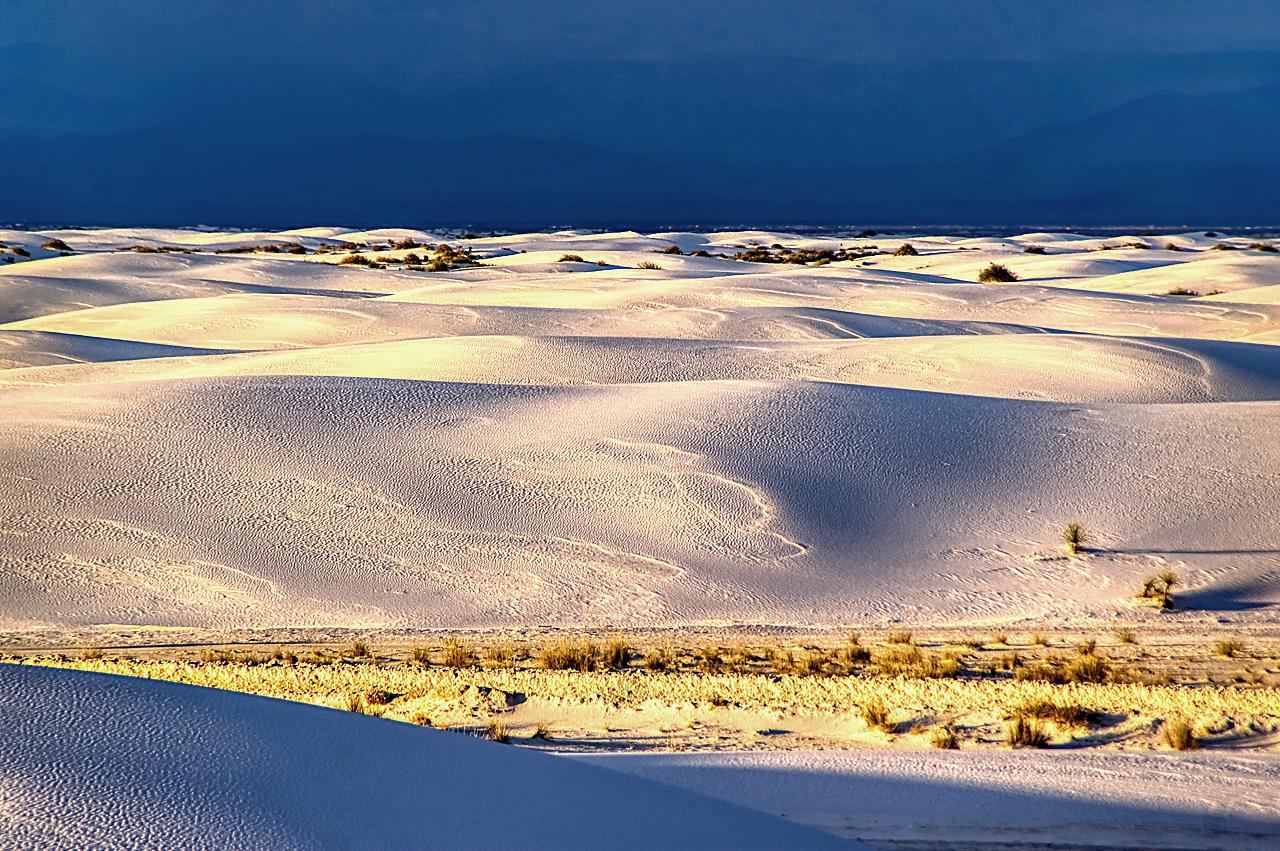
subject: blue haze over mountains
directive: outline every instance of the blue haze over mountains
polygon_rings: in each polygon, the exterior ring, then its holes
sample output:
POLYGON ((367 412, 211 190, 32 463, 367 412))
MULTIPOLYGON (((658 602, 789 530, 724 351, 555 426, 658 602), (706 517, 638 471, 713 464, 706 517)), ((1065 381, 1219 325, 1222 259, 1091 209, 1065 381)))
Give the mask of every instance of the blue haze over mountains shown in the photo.
POLYGON ((793 224, 1275 224, 1280 193, 1280 4, 1268 2, 884 2, 654 2, 628 5, 580 2, 288 2, 183 4, 118 0, 1 3, 6 24, 0 39, 0 220, 44 224, 210 224, 284 227, 320 223, 491 226, 793 224))

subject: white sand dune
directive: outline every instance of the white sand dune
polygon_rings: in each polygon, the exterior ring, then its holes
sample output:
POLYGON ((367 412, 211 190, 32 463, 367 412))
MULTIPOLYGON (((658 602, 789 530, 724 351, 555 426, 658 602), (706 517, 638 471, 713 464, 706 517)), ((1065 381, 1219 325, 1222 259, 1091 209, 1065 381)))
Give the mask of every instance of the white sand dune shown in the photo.
MULTIPOLYGON (((127 231, 95 236, 98 252, 19 263, 2 270, 0 369, 0 533, 1 621, 7 625, 126 623, 198 626, 628 624, 733 620, 783 623, 1145 620, 1273 622, 1280 605, 1280 440, 1280 305, 1097 290, 1088 281, 1157 274, 1182 287, 1198 267, 1223 266, 1263 277, 1272 254, 1207 250, 1216 240, 1179 235, 1189 250, 1095 250, 1108 241, 1039 234, 1007 240, 913 239, 921 254, 802 267, 650 253, 657 247, 834 246, 839 243, 777 234, 544 234, 474 240, 472 249, 512 263, 437 273, 327 266, 315 255, 139 254, 108 249, 137 241, 226 243, 245 234, 127 231), (1167 568, 1181 577, 1180 610, 1161 614, 1130 599, 1143 577, 1167 568), (1008 284, 973 284, 971 272, 990 258, 1054 266, 1059 276, 1008 284), (537 253, 657 260, 664 270, 511 260, 537 253), (1070 559, 1057 546, 1063 524, 1084 523, 1091 550, 1070 559), (1048 245, 1046 256, 1022 254, 1025 243, 1048 245)), ((322 230, 306 239, 357 239, 349 232, 322 230)), ((392 231, 358 235, 365 241, 417 234, 392 231)), ((279 244, 301 234, 252 235, 279 244)))
POLYGON ((577 756, 580 761, 667 783, 814 826, 838 836, 864 840, 878 847, 945 851, 955 848, 989 849, 1038 848, 1227 851, 1268 851, 1280 846, 1280 757, 1266 752, 1243 755, 1148 752, 1067 753, 989 751, 913 752, 864 750, 715 754, 618 754, 577 756))
POLYGON ((296 703, 163 682, 3 664, 0 668, 0 705, 7 731, 0 749, 0 848, 38 850, 103 848, 272 849, 646 849, 807 849, 866 848, 782 819, 664 785, 553 756, 451 733, 296 703))

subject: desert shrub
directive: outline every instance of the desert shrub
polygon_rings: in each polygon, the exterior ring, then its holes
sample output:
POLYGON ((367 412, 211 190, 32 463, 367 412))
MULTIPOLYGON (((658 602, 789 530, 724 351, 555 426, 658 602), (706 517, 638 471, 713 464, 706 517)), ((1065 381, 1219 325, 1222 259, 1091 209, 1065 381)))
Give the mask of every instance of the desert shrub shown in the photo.
POLYGON ((308 253, 306 248, 300 244, 296 244, 291 246, 287 249, 287 253, 293 255, 305 255, 308 253))
POLYGON ((565 640, 544 651, 540 660, 543 666, 550 670, 573 670, 583 672, 589 672, 595 670, 600 660, 599 648, 592 642, 584 640, 580 643, 565 640))
POLYGON ((348 711, 359 714, 363 714, 365 710, 365 703, 363 695, 354 693, 346 695, 345 707, 348 711))
POLYGON ((984 283, 1003 282, 1014 282, 1018 280, 1018 276, 1002 264, 992 262, 979 272, 977 280, 984 283))
POLYGON ((1254 242, 1249 244, 1248 249, 1271 253, 1280 253, 1280 249, 1268 243, 1254 242))
POLYGON ((777 673, 782 674, 787 674, 793 672, 795 665, 795 661, 794 652, 788 648, 769 648, 767 658, 770 664, 777 673))
POLYGON ((683 251, 678 246, 673 244, 666 247, 666 248, 659 250, 655 250, 655 253, 659 253, 673 255, 683 255, 683 251))
POLYGON ((826 653, 818 649, 808 649, 805 653, 801 654, 796 661, 794 669, 795 673, 801 676, 820 676, 826 674, 829 659, 826 653))
POLYGON ((429 648, 424 646, 413 646, 411 649, 411 661, 419 665, 428 666, 431 664, 431 653, 429 648))
POLYGON ((1016 680, 1024 681, 1046 682, 1056 684, 1064 684, 1071 681, 1070 675, 1064 667, 1051 663, 1046 662, 1039 665, 1019 668, 1015 673, 1016 680))
POLYGON ((1080 553, 1083 548, 1083 543, 1086 537, 1083 527, 1077 523, 1073 522, 1067 524, 1064 528, 1062 535, 1063 540, 1069 553, 1074 554, 1080 553))
POLYGON ((415 253, 411 252, 402 257, 402 262, 408 265, 416 265, 422 263, 422 258, 415 253))
POLYGON ((1050 700, 1040 699, 1029 699, 1019 706, 1014 714, 1041 720, 1050 720, 1065 726, 1080 726, 1088 723, 1096 718, 1095 714, 1076 704, 1061 704, 1050 700))
POLYGON ((1034 720, 1022 715, 1015 715, 1006 726, 1005 742, 1012 747, 1044 748, 1048 746, 1050 736, 1048 731, 1042 727, 1034 720))
POLYGON ((710 258, 711 254, 705 250, 699 249, 692 252, 690 256, 697 257, 710 258))
POLYGON ((505 725, 496 720, 490 720, 486 728, 487 737, 496 742, 503 743, 508 743, 510 735, 508 730, 505 725))
POLYGON ((890 722, 890 711, 881 701, 875 700, 863 705, 861 709, 861 714, 865 724, 870 728, 877 729, 887 733, 896 732, 897 725, 890 722))
POLYGON ((421 726, 431 726, 431 719, 424 711, 416 711, 411 718, 411 723, 421 726))
POLYGON ((1209 250, 1227 251, 1232 250, 1236 250, 1236 247, 1228 244, 1222 243, 1218 243, 1212 246, 1211 246, 1209 250))
POLYGON ((1034 645, 1047 647, 1050 646, 1051 640, 1047 635, 1036 633, 1031 636, 1031 643, 1034 645))
POLYGON ((475 654, 469 645, 457 637, 451 637, 445 642, 440 663, 446 667, 461 668, 470 667, 475 660, 475 654))
POLYGON ((429 272, 438 272, 450 270, 451 264, 446 260, 438 258, 434 258, 424 266, 425 270, 429 272))
POLYGON ((509 667, 515 664, 517 657, 516 649, 511 646, 506 644, 497 644, 487 647, 485 655, 485 664, 490 667, 509 667))
POLYGON ((355 658, 366 658, 372 655, 370 646, 366 641, 359 639, 355 639, 343 654, 355 658))
POLYGON ((1082 656, 1092 655, 1096 652, 1097 644, 1097 639, 1092 637, 1083 639, 1076 644, 1077 653, 1082 656))
POLYGON ((1244 647, 1241 641, 1233 639, 1222 639, 1214 642, 1214 654, 1228 658, 1233 658, 1244 651, 1244 647))
POLYGON ((885 641, 890 644, 898 644, 909 645, 913 643, 913 634, 909 631, 899 631, 891 631, 886 634, 885 641))
POLYGON ((270 659, 283 662, 286 664, 292 665, 297 663, 298 657, 292 651, 285 650, 282 646, 278 645, 274 647, 270 659))
POLYGON ((1142 250, 1147 250, 1150 248, 1145 242, 1135 241, 1126 244, 1127 247, 1131 249, 1142 250))
POLYGON ((948 724, 934 728, 930 738, 930 743, 932 747, 939 749, 959 749, 958 739, 954 727, 948 724))
POLYGON ((20 246, 14 246, 10 251, 15 255, 23 257, 30 257, 30 253, 24 248, 20 246))
POLYGON ((1182 250, 1179 246, 1171 242, 1165 243, 1164 250, 1176 252, 1182 250))
POLYGON ((740 674, 750 672, 752 663, 756 659, 746 646, 739 646, 734 649, 729 658, 728 664, 730 669, 734 672, 740 674))
POLYGON ((1199 295, 1198 291, 1179 286, 1170 289, 1165 292, 1166 295, 1175 296, 1188 296, 1195 297, 1199 295))
POLYGON ((1123 644, 1138 644, 1137 634, 1130 628, 1125 627, 1116 631, 1116 638, 1123 644))
POLYGON ((669 670, 673 664, 673 660, 671 652, 664 648, 657 648, 650 651, 645 655, 644 662, 645 667, 651 671, 661 672, 669 670))
POLYGON ((555 262, 579 262, 577 263, 585 262, 582 256, 575 254, 564 254, 555 262))
POLYGON ((1107 681, 1111 671, 1110 663, 1105 657, 1091 654, 1079 656, 1068 665, 1067 674, 1070 681, 1089 683, 1102 683, 1107 681))
POLYGON ((66 251, 71 251, 72 249, 69 245, 59 238, 52 238, 41 246, 42 248, 51 250, 66 251))
POLYGON ((637 264, 637 269, 652 270, 660 270, 664 267, 662 267, 656 263, 649 261, 642 261, 637 264))
POLYGON ((90 644, 82 649, 81 658, 87 661, 96 661, 103 659, 103 650, 99 647, 90 644))
POLYGON ((712 646, 707 646, 698 650, 695 655, 699 660, 700 664, 704 671, 714 674, 720 672, 722 665, 722 652, 720 648, 712 646))
POLYGON ((1164 722, 1161 727, 1163 737, 1168 745, 1175 750, 1189 750, 1198 748, 1199 742, 1194 730, 1193 724, 1187 718, 1178 718, 1164 722))
POLYGON ((857 643, 850 643, 841 649, 838 655, 839 661, 847 665, 852 665, 865 663, 871 661, 871 653, 869 649, 857 643))
POLYGON ((411 238, 406 238, 392 243, 392 248, 395 250, 406 250, 421 247, 421 244, 411 238))
POLYGON ((1022 250, 1027 254, 1040 255, 1044 255, 1047 253, 1044 247, 1036 245, 1029 245, 1022 250))
POLYGON ((600 662, 607 668, 625 668, 631 661, 631 646, 625 638, 609 638, 609 643, 604 646, 604 653, 600 658, 600 662))
POLYGON ((914 247, 911 243, 903 243, 893 252, 893 256, 918 256, 919 252, 914 247))
POLYGON ((366 256, 359 254, 352 253, 346 255, 339 261, 339 265, 349 265, 370 266, 372 261, 366 256))
POLYGON ((368 705, 377 706, 383 706, 388 705, 401 695, 379 688, 375 688, 365 693, 364 698, 368 705))
POLYGON ((1023 663, 1022 657, 1016 652, 1002 654, 997 663, 1000 670, 1016 671, 1023 663))
POLYGON ((1008 637, 1007 633, 1001 632, 996 632, 991 635, 990 640, 992 644, 1003 645, 1008 645, 1008 637))

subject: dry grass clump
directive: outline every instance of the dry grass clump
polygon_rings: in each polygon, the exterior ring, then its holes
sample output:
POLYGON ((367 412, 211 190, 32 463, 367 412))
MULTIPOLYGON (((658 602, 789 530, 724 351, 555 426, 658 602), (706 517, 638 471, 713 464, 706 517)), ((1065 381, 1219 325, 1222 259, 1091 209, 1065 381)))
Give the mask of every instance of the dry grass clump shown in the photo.
POLYGON ((767 652, 767 658, 774 671, 780 674, 787 674, 793 672, 795 665, 795 659, 794 652, 788 648, 769 648, 767 652))
POLYGON ((564 263, 569 262, 575 262, 579 263, 586 262, 582 256, 575 254, 566 253, 559 257, 556 262, 564 263))
POLYGON ((1277 249, 1275 246, 1268 243, 1258 242, 1253 242, 1248 245, 1248 249, 1271 253, 1280 253, 1280 249, 1277 249))
POLYGON ((893 256, 918 256, 919 253, 910 242, 901 244, 893 253, 893 256))
POLYGON ((913 643, 913 634, 909 631, 891 631, 886 634, 885 641, 889 644, 894 644, 909 645, 913 643))
POLYGON ((1234 639, 1222 639, 1215 642, 1213 648, 1214 654, 1227 658, 1233 658, 1244 651, 1244 646, 1242 642, 1234 639))
POLYGON ((648 270, 661 270, 663 267, 656 263, 646 260, 638 263, 636 267, 637 269, 648 270))
POLYGON ((503 743, 508 743, 510 736, 509 731, 504 724, 496 720, 491 720, 488 724, 486 728, 487 737, 496 742, 503 743))
POLYGON ((1019 705, 1015 712, 1015 716, 1020 715, 1039 720, 1050 720, 1058 724, 1066 726, 1082 726, 1094 719, 1096 715, 1087 710, 1081 705, 1073 703, 1060 703, 1043 698, 1031 698, 1019 705))
POLYGON ((63 251, 72 251, 71 247, 60 238, 53 238, 41 245, 41 247, 45 249, 63 251))
POLYGON ((683 251, 678 246, 673 244, 666 247, 666 248, 659 250, 655 250, 655 253, 659 253, 673 255, 683 255, 683 251))
POLYGON ((890 648, 873 660, 883 676, 928 679, 944 679, 958 676, 963 670, 960 660, 953 658, 940 658, 933 655, 925 656, 918 647, 913 645, 890 648))
POLYGON ((1162 735, 1165 741, 1173 750, 1189 750, 1199 748, 1199 743, 1192 722, 1185 718, 1175 718, 1164 723, 1161 727, 1162 735))
POLYGON ((711 646, 707 646, 696 651, 695 656, 699 661, 700 668, 708 673, 719 673, 722 667, 723 662, 722 657, 722 651, 719 647, 711 646))
POLYGON ((348 711, 359 714, 363 714, 365 710, 365 700, 363 695, 357 693, 353 693, 346 696, 345 703, 345 707, 348 711))
POLYGON ((587 673, 595 670, 600 661, 600 650, 594 642, 584 640, 580 643, 565 640, 543 651, 540 659, 542 666, 549 670, 572 670, 587 673))
POLYGON ((1032 645, 1047 647, 1051 645, 1051 639, 1043 634, 1037 633, 1032 635, 1030 640, 1032 645))
POLYGON ((410 723, 420 726, 431 726, 431 719, 424 711, 417 711, 410 717, 410 723))
POLYGON ((411 648, 411 655, 410 659, 414 663, 425 666, 429 666, 432 661, 430 648, 420 645, 416 645, 411 648))
POLYGON ((1020 714, 1014 716, 1006 726, 1005 740, 1008 745, 1015 748, 1021 747, 1044 748, 1048 746, 1051 734, 1034 720, 1020 714))
POLYGON ((1195 297, 1199 296, 1199 292, 1191 289, 1180 286, 1178 286, 1165 291, 1164 295, 1175 296, 1184 296, 1195 297))
POLYGON ((1047 253, 1045 248, 1043 246, 1035 245, 1028 245, 1023 249, 1023 253, 1037 255, 1044 255, 1047 253))
POLYGON ((475 662, 475 653, 467 643, 456 637, 450 637, 445 643, 440 661, 443 666, 454 668, 468 668, 475 662))
POLYGON ((978 282, 986 283, 1001 282, 1014 282, 1018 280, 1018 276, 1005 265, 993 262, 980 271, 977 278, 978 282))
POLYGON ((547 741, 552 740, 552 729, 547 721, 537 721, 535 730, 531 738, 547 741))
POLYGON ((94 645, 89 645, 84 647, 81 653, 81 659, 88 661, 97 661, 103 659, 104 654, 102 649, 94 645))
POLYGON ((934 728, 930 738, 930 743, 932 747, 939 749, 959 749, 959 744, 957 735, 954 727, 950 724, 946 724, 934 728))
POLYGON ((1123 644, 1137 644, 1138 640, 1135 631, 1128 627, 1124 627, 1116 631, 1116 636, 1118 641, 1123 644))
POLYGON ((1082 656, 1092 655, 1096 652, 1097 644, 1097 639, 1093 637, 1081 639, 1076 645, 1077 653, 1082 656))
POLYGON ((370 646, 366 641, 357 639, 352 642, 343 655, 355 658, 369 658, 373 656, 370 646))
POLYGON ((647 653, 644 658, 644 664, 646 669, 657 672, 664 672, 670 670, 674 664, 673 656, 670 650, 665 648, 655 648, 647 653))
POLYGON ((487 647, 485 654, 485 665, 492 667, 509 667, 514 665, 517 661, 518 654, 515 648, 506 644, 497 644, 487 647))
POLYGON ((990 639, 990 643, 1000 645, 1008 645, 1008 635, 1003 632, 994 632, 990 639))
POLYGON ((861 716, 868 728, 877 729, 887 733, 896 732, 897 725, 889 721, 890 711, 882 701, 875 700, 864 704, 861 708, 861 716))

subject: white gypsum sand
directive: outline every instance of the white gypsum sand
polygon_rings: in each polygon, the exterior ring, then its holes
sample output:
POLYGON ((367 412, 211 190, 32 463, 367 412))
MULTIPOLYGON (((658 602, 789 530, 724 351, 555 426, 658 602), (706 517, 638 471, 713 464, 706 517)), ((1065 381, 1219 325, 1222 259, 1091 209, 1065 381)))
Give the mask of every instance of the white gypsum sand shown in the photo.
POLYGON ((1051 233, 1006 238, 904 237, 833 240, 763 232, 699 234, 532 234, 461 241, 416 231, 347 232, 333 228, 259 234, 145 230, 0 232, 33 258, 0 266, 0 450, 4 463, 0 545, 1 625, 17 628, 127 624, 222 628, 303 626, 510 627, 533 624, 683 625, 708 621, 789 624, 1159 623, 1162 628, 1273 625, 1280 600, 1280 440, 1279 255, 1249 248, 1249 240, 1192 234, 1101 239, 1051 233), (847 250, 826 265, 742 262, 719 257, 777 244, 792 250, 847 250), (1172 612, 1133 601, 1143 578, 1171 569, 1179 578, 1172 612), (441 243, 483 262, 423 272, 441 243), (1007 265, 1020 281, 977 284, 978 273, 992 261, 1007 265), (1085 551, 1069 556, 1060 540, 1067 522, 1084 525, 1085 551), (346 242, 383 268, 340 265, 346 242), (275 253, 212 253, 257 245, 281 246, 275 253), (56 236, 73 254, 40 247, 56 236), (907 240, 917 255, 889 256, 907 240))

